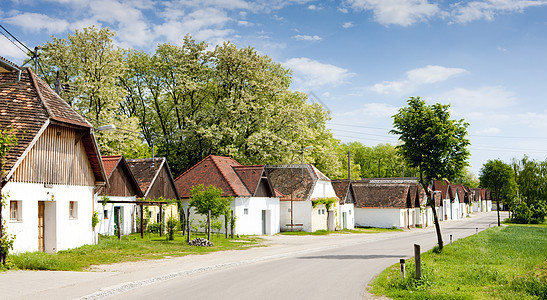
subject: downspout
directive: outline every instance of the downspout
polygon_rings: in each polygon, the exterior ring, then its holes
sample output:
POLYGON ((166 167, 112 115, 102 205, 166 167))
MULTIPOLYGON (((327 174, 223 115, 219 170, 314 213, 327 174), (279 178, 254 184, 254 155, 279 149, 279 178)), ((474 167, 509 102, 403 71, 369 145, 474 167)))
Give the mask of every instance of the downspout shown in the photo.
POLYGON ((7 63, 0 59, 0 66, 6 69, 10 70, 17 71, 17 76, 15 80, 13 81, 7 82, 0 84, 0 87, 8 86, 19 82, 21 78, 21 69, 16 67, 12 65, 7 63))

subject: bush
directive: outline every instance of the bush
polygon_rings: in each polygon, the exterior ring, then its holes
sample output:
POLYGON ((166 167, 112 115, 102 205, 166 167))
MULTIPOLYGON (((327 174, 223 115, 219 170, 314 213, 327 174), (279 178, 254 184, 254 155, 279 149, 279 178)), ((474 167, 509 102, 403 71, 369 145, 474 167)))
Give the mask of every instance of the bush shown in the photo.
POLYGON ((168 240, 174 240, 174 235, 180 225, 178 220, 174 218, 169 218, 167 221, 167 226, 168 240))
POLYGON ((514 222, 522 224, 539 224, 543 223, 547 214, 547 208, 545 204, 541 202, 537 201, 533 203, 528 204, 526 201, 522 201, 514 206, 513 217, 512 217, 514 222))
POLYGON ((151 233, 159 234, 163 224, 155 222, 157 223, 150 223, 147 227, 147 231, 151 233))

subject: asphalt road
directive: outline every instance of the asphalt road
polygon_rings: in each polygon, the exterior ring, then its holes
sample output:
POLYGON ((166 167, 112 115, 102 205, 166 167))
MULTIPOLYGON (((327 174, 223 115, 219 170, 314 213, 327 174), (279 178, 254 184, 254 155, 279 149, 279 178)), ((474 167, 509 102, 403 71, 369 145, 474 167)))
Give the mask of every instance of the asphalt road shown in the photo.
MULTIPOLYGON (((104 298, 123 299, 312 299, 362 299, 367 297, 366 287, 371 280, 385 268, 398 262, 400 258, 409 258, 413 256, 413 244, 420 244, 423 252, 431 249, 436 243, 435 229, 414 229, 402 232, 391 232, 376 234, 354 234, 319 236, 273 236, 267 238, 269 247, 261 247, 240 251, 228 251, 158 260, 99 266, 92 272, 67 272, 11 271, 0 274, 1 299, 100 299, 104 298)), ((475 214, 471 217, 461 220, 440 222, 445 244, 449 244, 451 235, 456 240, 493 226, 497 221, 496 212, 475 214)))

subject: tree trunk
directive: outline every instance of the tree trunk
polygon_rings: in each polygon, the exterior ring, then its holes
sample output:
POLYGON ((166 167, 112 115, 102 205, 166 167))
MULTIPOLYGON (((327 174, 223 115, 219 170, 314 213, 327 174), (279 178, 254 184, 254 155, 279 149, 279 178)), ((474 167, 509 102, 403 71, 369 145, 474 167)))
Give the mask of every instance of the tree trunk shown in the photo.
POLYGON ((187 210, 186 218, 187 230, 187 242, 190 242, 191 234, 190 217, 190 207, 188 207, 187 210))
MULTIPOLYGON (((425 192, 428 198, 429 205, 432 209, 436 231, 438 244, 439 246, 439 250, 443 250, 443 242, 442 237, 441 230, 435 207, 434 195, 433 192, 429 193, 425 192)), ((422 184, 422 189, 423 187, 426 192, 428 189, 428 187, 422 184)))
POLYGON ((229 222, 228 215, 226 212, 224 215, 225 234, 225 238, 228 239, 228 224, 229 222))
POLYGON ((497 216, 498 226, 500 226, 500 208, 499 197, 496 198, 497 206, 497 216))
POLYGON ((211 212, 209 209, 207 219, 207 240, 210 240, 211 234, 210 236, 211 228, 211 212))
POLYGON ((234 236, 234 228, 233 224, 235 223, 234 220, 234 213, 232 209, 231 211, 231 216, 230 221, 231 237, 233 240, 234 236))

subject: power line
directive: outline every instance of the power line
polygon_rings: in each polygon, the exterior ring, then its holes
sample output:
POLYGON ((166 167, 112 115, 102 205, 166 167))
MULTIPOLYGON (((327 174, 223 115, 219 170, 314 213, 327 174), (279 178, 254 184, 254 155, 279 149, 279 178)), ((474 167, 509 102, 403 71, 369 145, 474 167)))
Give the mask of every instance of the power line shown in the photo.
POLYGON ((8 37, 5 33, 0 31, 1 34, 16 47, 24 53, 27 54, 27 52, 21 48, 21 47, 8 37))
POLYGON ((20 44, 28 50, 29 52, 34 53, 34 51, 30 50, 25 44, 20 41, 14 36, 6 29, 0 24, 0 28, 1 28, 20 44))

